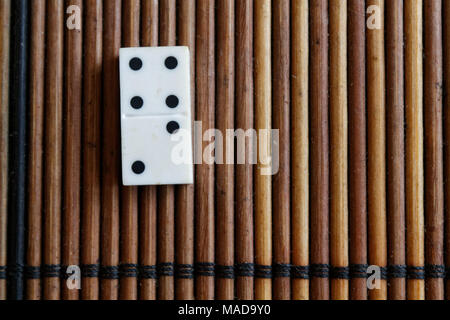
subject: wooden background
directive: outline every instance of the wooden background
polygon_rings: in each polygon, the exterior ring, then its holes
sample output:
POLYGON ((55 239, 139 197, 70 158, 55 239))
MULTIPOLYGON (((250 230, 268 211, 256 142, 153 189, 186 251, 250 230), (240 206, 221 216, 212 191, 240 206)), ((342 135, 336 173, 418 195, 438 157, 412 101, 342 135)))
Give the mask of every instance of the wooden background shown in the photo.
MULTIPOLYGON (((450 88, 450 2, 437 0, 32 0, 0 0, 0 110, 0 299, 163 299, 306 299, 449 299, 450 283, 446 278, 446 268, 450 267, 450 214, 445 207, 450 198, 450 153, 447 148, 450 137, 449 100, 446 93, 450 88), (194 186, 122 187, 121 182, 118 53, 120 47, 189 45, 191 56, 192 115, 206 129, 279 129, 279 171, 274 177, 260 174, 265 164, 222 165, 196 164, 194 186), (72 265, 81 267, 81 290, 68 288, 65 275, 72 265), (380 277, 377 288, 367 286, 369 265, 380 277), (81 29, 69 28, 79 14, 81 29)), ((267 141, 259 141, 259 148, 270 148, 267 141)), ((246 144, 246 154, 251 153, 251 144, 246 144)))

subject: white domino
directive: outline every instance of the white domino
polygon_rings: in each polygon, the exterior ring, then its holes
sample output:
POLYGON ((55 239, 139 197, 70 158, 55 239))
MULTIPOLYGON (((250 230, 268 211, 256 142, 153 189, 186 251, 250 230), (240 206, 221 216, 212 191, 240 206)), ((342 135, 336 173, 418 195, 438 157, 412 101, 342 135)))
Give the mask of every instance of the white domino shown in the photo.
POLYGON ((123 184, 127 186, 138 185, 156 185, 193 184, 192 132, 191 121, 190 64, 189 51, 187 47, 152 47, 150 48, 121 48, 120 53, 121 128, 122 134, 122 168, 123 184))

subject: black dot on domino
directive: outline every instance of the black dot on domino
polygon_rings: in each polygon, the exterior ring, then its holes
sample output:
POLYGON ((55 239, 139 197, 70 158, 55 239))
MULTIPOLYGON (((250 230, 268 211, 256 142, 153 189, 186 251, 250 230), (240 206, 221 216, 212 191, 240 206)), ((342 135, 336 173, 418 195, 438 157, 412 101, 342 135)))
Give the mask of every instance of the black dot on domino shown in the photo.
POLYGON ((166 101, 166 105, 170 108, 176 108, 179 104, 179 100, 176 95, 171 95, 167 97, 166 101))
POLYGON ((143 63, 141 59, 136 57, 131 59, 129 64, 131 69, 135 71, 137 71, 141 69, 143 65, 143 63))
POLYGON ((132 167, 132 171, 136 174, 142 174, 145 170, 145 164, 141 161, 137 161, 133 163, 132 167))
POLYGON ((165 66, 170 70, 171 70, 175 69, 178 65, 178 61, 175 57, 171 56, 167 58, 166 58, 165 62, 165 66))
POLYGON ((132 108, 137 109, 141 109, 143 106, 144 102, 142 98, 138 96, 136 96, 132 98, 130 103, 132 107, 132 108))
POLYGON ((168 123, 166 129, 167 127, 167 131, 171 134, 173 134, 180 129, 180 125, 176 121, 172 121, 168 123))

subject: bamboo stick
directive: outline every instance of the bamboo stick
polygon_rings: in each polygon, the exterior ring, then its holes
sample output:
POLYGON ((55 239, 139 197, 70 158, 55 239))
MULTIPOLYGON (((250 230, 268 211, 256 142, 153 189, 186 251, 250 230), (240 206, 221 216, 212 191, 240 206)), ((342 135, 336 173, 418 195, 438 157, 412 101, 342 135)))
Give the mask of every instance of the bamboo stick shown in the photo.
POLYGON ((159 0, 141 1, 141 42, 142 46, 157 46, 159 37, 159 24, 158 26, 159 18, 159 0))
POLYGON ((234 164, 228 164, 228 160, 234 152, 234 139, 228 139, 227 129, 234 131, 235 65, 235 5, 233 1, 219 0, 217 4, 217 51, 218 49, 216 82, 217 90, 217 101, 216 116, 218 120, 217 127, 224 137, 222 148, 216 152, 221 153, 223 162, 216 164, 216 208, 217 212, 216 237, 216 261, 217 265, 216 284, 216 300, 233 300, 235 296, 233 273, 230 277, 230 272, 234 267, 234 164))
MULTIPOLYGON (((245 142, 245 163, 236 165, 236 190, 235 194, 236 208, 235 216, 236 232, 236 239, 235 248, 236 252, 237 274, 236 286, 237 298, 241 300, 254 300, 254 228, 253 223, 254 219, 253 210, 254 206, 253 197, 253 165, 251 161, 253 153, 252 150, 252 141, 245 142)), ((236 107, 236 127, 245 131, 253 129, 254 125, 254 106, 253 91, 254 87, 253 64, 253 0, 236 1, 236 107)))
POLYGON ((100 254, 100 227, 101 205, 101 125, 102 77, 102 52, 103 12, 103 2, 99 0, 88 0, 85 5, 85 35, 84 60, 83 113, 83 137, 82 146, 83 150, 82 191, 82 246, 81 259, 83 272, 81 298, 85 300, 99 300, 99 281, 98 277, 100 254))
POLYGON ((426 241, 426 300, 444 300, 444 212, 443 167, 443 135, 442 110, 443 88, 443 71, 442 0, 436 1, 426 1, 424 5, 425 33, 425 59, 424 78, 425 82, 424 93, 425 152, 425 185, 426 241))
MULTIPOLYGON (((165 266, 173 267, 174 259, 174 205, 174 186, 160 186, 158 189, 158 266, 165 269, 165 266)), ((159 22, 160 26, 159 34, 160 40, 160 45, 165 46, 173 46, 176 42, 176 0, 160 0, 159 6, 160 14, 159 22)), ((173 273, 168 272, 159 275, 158 298, 161 300, 174 300, 174 280, 173 273)))
MULTIPOLYGON (((450 97, 447 93, 444 97, 444 144, 445 148, 444 169, 444 176, 445 180, 444 184, 445 202, 445 257, 446 271, 449 272, 450 262, 450 212, 449 208, 450 196, 450 146, 449 142, 450 140, 450 97)), ((450 34, 450 2, 444 0, 443 5, 443 9, 444 55, 444 88, 445 92, 450 92, 450 41, 448 41, 450 34)), ((445 282, 446 295, 445 299, 450 300, 450 279, 447 278, 445 282)))
POLYGON ((348 280, 346 275, 348 268, 348 193, 347 168, 348 146, 347 85, 347 1, 331 1, 329 5, 330 19, 330 137, 331 144, 330 151, 330 177, 331 191, 330 242, 331 264, 336 274, 331 281, 331 300, 348 300, 349 296, 348 280))
POLYGON ((419 269, 418 273, 414 268, 424 268, 424 166, 423 143, 423 39, 423 14, 422 10, 423 4, 422 0, 415 1, 405 0, 405 25, 406 39, 405 56, 406 70, 405 75, 406 93, 405 97, 406 107, 406 214, 407 240, 407 265, 412 272, 409 276, 407 290, 407 297, 411 300, 421 300, 425 298, 424 280, 413 277, 421 278, 419 269))
POLYGON ((41 280, 38 272, 33 272, 39 270, 42 262, 41 252, 42 244, 42 235, 43 189, 43 153, 44 119, 44 108, 45 60, 41 58, 45 55, 45 31, 46 1, 33 1, 31 9, 33 13, 31 17, 31 27, 32 33, 30 45, 30 108, 29 163, 33 165, 28 166, 28 232, 27 255, 27 264, 28 272, 26 272, 27 282, 26 298, 29 300, 41 300, 41 280))
POLYGON ((60 300, 60 277, 61 249, 61 210, 62 164, 63 90, 64 18, 64 2, 57 0, 48 0, 47 8, 46 81, 45 137, 44 206, 45 210, 44 231, 44 253, 43 298, 47 300, 60 300))
MULTIPOLYGON (((141 278, 140 283, 140 300, 156 300, 156 271, 157 249, 157 188, 154 186, 141 187, 139 196, 140 212, 139 221, 140 219, 140 241, 139 245, 140 251, 141 278)), ((141 42, 143 46, 158 46, 158 0, 141 1, 141 24, 142 28, 141 33, 141 42)))
POLYGON ((160 8, 159 15, 160 13, 159 21, 160 25, 159 32, 159 39, 160 43, 166 46, 173 45, 176 39, 177 22, 176 19, 176 0, 159 0, 159 10, 160 8))
POLYGON ((11 4, 10 0, 0 1, 0 14, 1 28, 0 33, 1 37, 0 46, 0 68, 2 73, 0 88, 0 150, 3 150, 0 156, 0 300, 6 300, 7 296, 6 271, 7 259, 7 229, 8 199, 8 141, 9 135, 8 131, 9 123, 9 64, 10 42, 10 26, 11 4))
MULTIPOLYGON (((404 83, 403 8, 403 0, 396 0, 386 2, 386 28, 391 31, 386 33, 386 61, 387 105, 387 189, 389 254, 388 262, 391 269, 403 269, 406 263, 405 256, 406 252, 405 247, 405 158, 404 131, 404 83)), ((404 275, 396 270, 391 270, 389 282, 389 299, 394 300, 404 300, 406 296, 406 281, 404 275)))
POLYGON ((254 9, 255 18, 254 23, 254 43, 255 83, 255 128, 258 134, 258 163, 256 167, 255 178, 255 253, 256 270, 255 291, 255 299, 260 300, 270 300, 272 297, 272 283, 270 278, 264 271, 271 267, 272 261, 272 214, 271 177, 266 170, 270 168, 271 164, 267 164, 267 159, 263 156, 271 150, 270 144, 271 138, 271 132, 265 132, 271 129, 272 102, 271 89, 271 0, 264 0, 258 2, 254 9))
POLYGON ((290 265, 290 186, 290 17, 290 0, 281 0, 272 2, 273 18, 273 56, 273 85, 273 119, 272 124, 273 128, 279 130, 279 169, 277 174, 273 178, 273 189, 272 193, 273 209, 273 231, 274 261, 275 265, 273 287, 274 300, 289 300, 291 295, 290 280, 290 273, 285 271, 286 266, 290 265))
MULTIPOLYGON (((373 6, 377 6, 378 10, 374 14, 378 14, 377 20, 378 26, 367 28, 367 102, 368 126, 368 224, 369 246, 369 264, 384 268, 387 266, 386 211, 386 164, 385 155, 386 151, 385 96, 385 69, 384 36, 384 0, 370 0, 366 2, 367 9, 373 6)), ((382 300, 387 299, 387 287, 386 280, 382 278, 379 281, 379 287, 370 291, 370 299, 375 300, 382 300)))
MULTIPOLYGON (((214 165, 204 162, 196 167, 195 201, 196 205, 196 265, 197 269, 196 288, 196 298, 200 300, 209 300, 214 299, 214 279, 212 276, 211 267, 214 266, 214 165)), ((215 56, 214 1, 210 0, 198 0, 197 3, 196 13, 197 17, 196 60, 197 87, 196 91, 197 103, 196 112, 198 121, 202 122, 202 131, 199 133, 203 136, 207 130, 214 128, 215 118, 214 114, 215 100, 215 56)), ((201 153, 212 142, 210 141, 203 141, 201 145, 201 153)))
POLYGON ((118 51, 121 45, 121 0, 109 0, 104 2, 103 65, 103 92, 110 93, 103 96, 103 107, 102 114, 103 130, 102 135, 103 139, 102 154, 102 211, 101 226, 102 230, 101 247, 101 261, 102 265, 101 276, 101 300, 118 300, 118 278, 119 250, 119 208, 120 204, 119 195, 120 178, 119 174, 120 166, 120 120, 118 112, 119 108, 119 88, 118 51))
POLYGON ((292 262, 293 266, 292 295, 292 300, 309 300, 309 284, 308 275, 304 270, 309 264, 309 165, 308 161, 309 153, 308 93, 309 47, 308 42, 308 1, 302 0, 295 0, 292 4, 292 47, 292 78, 291 82, 292 112, 291 122, 292 128, 292 200, 292 244, 292 262))
MULTIPOLYGON (((178 186, 176 189, 176 231, 175 235, 176 247, 176 299, 181 300, 194 300, 194 281, 193 277, 194 249, 194 185, 188 185, 186 186, 178 186)), ((184 45, 189 47, 191 63, 191 111, 192 119, 195 120, 195 9, 195 0, 178 0, 177 18, 178 20, 177 26, 178 40, 178 45, 184 45)), ((194 121, 192 121, 192 128, 194 128, 194 121)))
POLYGON ((329 143, 328 128, 328 8, 326 0, 320 0, 310 3, 310 97, 310 110, 309 114, 310 126, 310 214, 310 239, 311 249, 310 256, 312 267, 311 290, 311 300, 329 300, 329 282, 328 278, 329 248, 328 222, 329 216, 329 170, 328 147, 329 143))
MULTIPOLYGON (((121 265, 120 294, 120 299, 125 300, 137 300, 138 295, 137 282, 138 244, 138 187, 121 186, 121 240, 120 261, 121 265)), ((123 18, 123 45, 126 47, 135 47, 139 46, 140 38, 140 0, 123 0, 123 10, 122 14, 123 18)))
MULTIPOLYGON (((81 115, 82 93, 82 65, 83 33, 82 29, 72 29, 74 30, 66 29, 65 43, 65 79, 64 94, 65 98, 64 103, 64 138, 63 191, 62 262, 64 266, 79 265, 80 261, 80 206, 81 192, 80 188, 81 178, 81 115)), ((79 300, 79 291, 76 289, 71 289, 63 281, 62 288, 62 298, 65 300, 79 300)), ((83 12, 83 0, 65 0, 65 8, 76 5, 83 12)))
POLYGON ((366 20, 365 15, 365 1, 355 0, 348 0, 348 112, 349 160, 348 164, 349 176, 349 187, 348 196, 349 200, 350 256, 350 299, 355 300, 367 300, 367 286, 365 277, 367 268, 367 187, 366 108, 365 35, 366 20))

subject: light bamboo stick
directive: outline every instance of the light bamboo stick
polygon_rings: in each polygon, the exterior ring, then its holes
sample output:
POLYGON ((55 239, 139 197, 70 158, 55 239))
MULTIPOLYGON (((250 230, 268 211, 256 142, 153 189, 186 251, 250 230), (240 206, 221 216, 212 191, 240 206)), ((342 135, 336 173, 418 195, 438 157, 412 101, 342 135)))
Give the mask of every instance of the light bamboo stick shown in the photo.
POLYGON ((103 12, 103 0, 88 0, 85 5, 85 26, 84 57, 83 118, 83 137, 82 146, 83 150, 82 191, 82 233, 81 242, 82 248, 81 257, 83 278, 81 296, 82 300, 99 300, 99 281, 98 277, 100 254, 101 183, 101 135, 102 67, 102 52, 103 12), (88 272, 93 276, 86 276, 88 272))
MULTIPOLYGON (((80 29, 65 29, 65 62, 64 79, 65 83, 64 90, 64 130, 63 189, 62 259, 63 266, 80 265, 80 209, 81 191, 80 187, 81 179, 81 151, 82 85, 83 32, 82 25, 80 29)), ((67 300, 79 300, 79 293, 78 289, 69 288, 63 281, 62 286, 62 299, 67 300)), ((76 5, 80 10, 80 15, 83 11, 83 0, 65 0, 65 8, 76 5)))
POLYGON ((272 297, 272 282, 270 278, 264 277, 264 268, 271 268, 272 262, 272 193, 271 176, 266 174, 270 171, 270 165, 264 155, 270 152, 272 103, 271 70, 271 0, 261 0, 254 9, 255 18, 254 33, 255 91, 255 128, 258 133, 258 162, 255 173, 255 255, 256 269, 255 292, 255 299, 260 300, 270 300, 272 297))
POLYGON ((292 275, 292 300, 309 300, 309 281, 305 267, 309 266, 309 147, 308 96, 309 45, 308 40, 308 0, 296 0, 291 3, 292 13, 292 42, 291 46, 292 62, 291 72, 292 76, 291 84, 292 112, 291 120, 292 130, 292 170, 292 262, 293 266, 292 275))
POLYGON ((348 300, 349 296, 348 280, 346 276, 348 272, 348 184, 347 177, 348 145, 347 82, 347 1, 331 1, 329 6, 330 20, 330 121, 330 186, 331 197, 330 208, 330 254, 332 268, 336 271, 335 277, 331 281, 331 300, 348 300))
POLYGON ((273 291, 274 299, 279 300, 289 300, 291 296, 291 288, 290 273, 285 270, 290 264, 290 257, 291 253, 290 242, 290 155, 290 41, 290 0, 281 0, 272 2, 273 18, 273 41, 273 75, 272 79, 273 103, 273 119, 272 124, 273 128, 279 130, 279 153, 278 157, 279 169, 276 175, 273 176, 273 189, 272 193, 273 209, 273 222, 274 270, 273 291))
POLYGON ((49 300, 60 300, 61 237, 61 210, 62 164, 63 90, 63 84, 64 24, 64 2, 57 0, 48 0, 47 9, 46 82, 45 137, 45 151, 44 202, 45 210, 44 233, 44 251, 43 298, 49 300))
MULTIPOLYGON (((157 188, 154 186, 141 187, 139 197, 140 213, 139 217, 140 221, 140 244, 139 242, 141 271, 140 278, 140 300, 155 300, 157 296, 156 282, 157 242, 157 188)), ((159 1, 157 0, 148 0, 141 2, 141 17, 142 21, 141 40, 142 46, 157 46, 158 44, 159 1)))
POLYGON ((444 264, 444 192, 443 169, 443 120, 442 116, 443 84, 443 53, 442 22, 442 0, 424 2, 424 12, 425 28, 424 35, 425 41, 424 92, 425 156, 425 183, 426 249, 426 300, 444 300, 444 282, 443 278, 445 273, 444 264))
POLYGON ((222 154, 223 163, 216 165, 216 208, 217 212, 216 237, 216 300, 233 300, 235 296, 234 289, 234 279, 230 275, 230 269, 234 268, 234 164, 227 164, 230 154, 234 153, 234 139, 227 141, 227 130, 234 130, 235 68, 235 5, 233 1, 219 0, 217 4, 217 51, 218 49, 216 82, 217 90, 217 106, 216 110, 217 126, 224 138, 222 148, 215 151, 222 154))
MULTIPOLYGON (((194 281, 193 277, 194 249, 194 185, 188 185, 186 186, 178 186, 176 189, 176 231, 175 235, 176 247, 176 299, 189 300, 194 300, 194 281)), ((195 13, 196 7, 195 0, 179 0, 177 12, 178 44, 188 46, 190 51, 191 67, 191 102, 192 128, 194 128, 195 110, 195 40, 195 23, 196 25, 195 13)))
MULTIPOLYGON (((369 264, 383 268, 387 268, 386 191, 386 161, 385 156, 386 152, 385 89, 385 63, 384 40, 384 0, 370 0, 366 2, 367 9, 375 5, 376 10, 370 14, 376 14, 375 24, 367 28, 367 88, 368 142, 368 224, 369 246, 369 264)), ((379 288, 370 290, 370 299, 374 300, 387 299, 387 285, 385 279, 379 279, 379 288)))
MULTIPOLYGON (((236 252, 237 276, 236 284, 237 298, 241 300, 253 300, 254 296, 254 229, 253 222, 254 216, 253 211, 254 207, 253 196, 253 164, 251 163, 252 149, 252 142, 247 140, 245 143, 245 163, 236 165, 236 191, 235 195, 236 205, 235 221, 236 227, 236 237, 235 248, 236 252)), ((254 0, 236 1, 236 107, 236 127, 245 131, 253 129, 254 123, 254 105, 253 90, 254 86, 253 67, 253 12, 254 0)))
POLYGON ((407 264, 410 271, 409 278, 407 282, 407 297, 411 300, 421 300, 425 298, 424 280, 411 278, 415 276, 420 277, 421 269, 414 268, 424 268, 424 155, 423 144, 424 140, 423 133, 423 0, 405 0, 405 31, 406 35, 405 58, 405 71, 406 133, 406 216, 407 238, 407 264))

